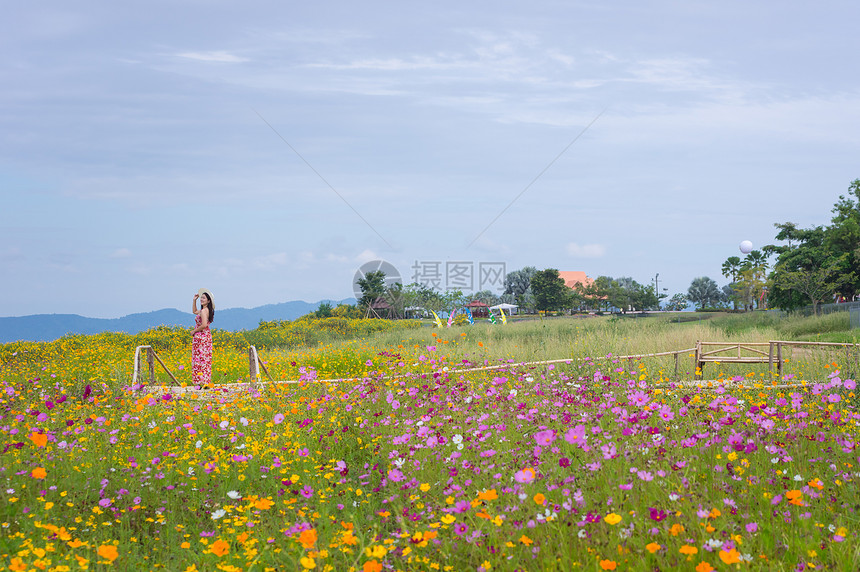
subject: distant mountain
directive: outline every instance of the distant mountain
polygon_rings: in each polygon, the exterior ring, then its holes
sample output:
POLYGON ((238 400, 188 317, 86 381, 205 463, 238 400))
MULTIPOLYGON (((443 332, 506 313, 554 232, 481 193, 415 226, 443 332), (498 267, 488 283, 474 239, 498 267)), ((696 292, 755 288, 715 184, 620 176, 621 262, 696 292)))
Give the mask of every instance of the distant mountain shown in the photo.
MULTIPOLYGON (((34 341, 53 341, 67 334, 95 334, 108 331, 135 334, 159 326, 191 326, 195 323, 193 314, 173 309, 163 309, 151 312, 131 314, 120 318, 110 319, 90 318, 72 314, 43 314, 18 317, 0 317, 0 344, 21 340, 34 341)), ((295 301, 266 305, 249 309, 244 308, 216 309, 213 328, 234 331, 255 329, 261 320, 269 321, 278 320, 292 320, 316 310, 325 301, 335 306, 340 303, 356 304, 354 297, 339 301, 325 300, 314 303, 295 301)))

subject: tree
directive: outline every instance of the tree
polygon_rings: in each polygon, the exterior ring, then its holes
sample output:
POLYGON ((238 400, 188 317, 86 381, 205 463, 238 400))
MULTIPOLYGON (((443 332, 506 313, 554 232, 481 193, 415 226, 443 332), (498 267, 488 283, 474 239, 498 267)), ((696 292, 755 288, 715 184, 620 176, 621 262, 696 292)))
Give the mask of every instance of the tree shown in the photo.
POLYGON ((358 278, 357 283, 362 292, 362 296, 358 302, 361 307, 366 308, 379 298, 383 296, 386 290, 385 285, 385 272, 378 270, 366 274, 363 278, 358 278))
POLYGON ((687 298, 701 310, 709 307, 713 307, 719 304, 722 298, 721 293, 715 281, 708 277, 697 277, 692 281, 687 293, 687 298))
POLYGON ((317 318, 327 318, 333 316, 333 308, 331 304, 327 302, 322 302, 314 313, 317 318))
POLYGON ((558 310, 569 306, 571 301, 570 290, 566 285, 564 279, 560 277, 558 270, 553 268, 549 268, 542 271, 538 271, 531 277, 530 286, 534 295, 535 301, 535 307, 540 311, 558 310))
POLYGON ((517 304, 521 306, 527 306, 526 302, 527 294, 532 293, 529 289, 532 276, 538 272, 535 267, 527 266, 519 270, 508 273, 505 278, 505 294, 512 294, 515 298, 517 304))
POLYGON ((685 310, 688 304, 688 300, 686 295, 682 293, 675 293, 666 303, 664 308, 668 311, 680 311, 685 310))
POLYGON ((849 186, 848 196, 841 195, 832 210, 831 224, 826 227, 819 226, 803 229, 791 222, 774 224, 779 231, 775 239, 789 243, 785 245, 769 245, 763 248, 765 252, 777 254, 777 260, 769 279, 769 300, 772 305, 788 310, 798 308, 811 299, 809 294, 798 289, 804 281, 817 277, 828 288, 835 285, 832 293, 841 295, 850 300, 860 293, 860 231, 860 179, 856 179, 849 186))
POLYGON ((860 266, 860 179, 856 179, 849 185, 848 196, 840 195, 839 200, 834 206, 832 210, 834 214, 825 236, 825 246, 830 253, 831 259, 839 260, 835 272, 846 278, 840 280, 840 284, 836 291, 847 299, 851 299, 860 292, 860 274, 855 272, 860 266), (852 195, 858 200, 853 200, 852 195))
POLYGON ((489 290, 483 290, 473 293, 470 299, 479 301, 488 305, 489 306, 493 306, 500 303, 499 298, 496 294, 489 290))
MULTIPOLYGON (((735 284, 737 281, 737 277, 741 270, 742 264, 740 257, 734 256, 730 256, 722 265, 721 269, 723 277, 731 278, 731 284, 735 284)), ((737 310, 737 298, 733 294, 727 295, 728 299, 732 301, 734 310, 737 310)))
POLYGON ((841 266, 842 260, 837 259, 823 266, 810 270, 785 270, 780 277, 784 284, 808 297, 813 307, 813 313, 817 316, 819 304, 832 297, 835 292, 839 290, 842 285, 854 278, 852 273, 845 274, 841 272, 841 266))

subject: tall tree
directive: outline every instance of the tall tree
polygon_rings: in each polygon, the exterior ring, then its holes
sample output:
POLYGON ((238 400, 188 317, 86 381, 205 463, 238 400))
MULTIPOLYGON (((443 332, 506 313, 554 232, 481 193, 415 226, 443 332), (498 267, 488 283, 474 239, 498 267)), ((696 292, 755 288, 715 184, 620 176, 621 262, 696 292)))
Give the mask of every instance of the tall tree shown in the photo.
POLYGON ((687 293, 687 298, 701 310, 705 308, 714 307, 720 303, 722 299, 721 293, 715 281, 708 277, 698 277, 693 279, 687 293))
POLYGON ((366 273, 363 278, 358 278, 357 283, 362 292, 362 296, 358 302, 361 307, 366 308, 376 300, 384 295, 385 291, 385 273, 380 270, 366 273))
POLYGON ((538 272, 535 267, 527 266, 523 268, 509 273, 505 276, 505 294, 509 294, 514 296, 517 304, 521 306, 527 306, 531 298, 530 284, 532 276, 538 272))
POLYGON ((542 271, 539 271, 531 277, 531 288, 535 298, 535 307, 540 311, 558 310, 564 308, 569 307, 571 300, 570 290, 566 285, 564 279, 559 275, 559 271, 553 268, 549 268, 542 271))
POLYGON ((837 265, 836 272, 845 278, 841 280, 837 292, 848 299, 851 299, 860 292, 860 275, 857 271, 860 267, 860 179, 856 179, 850 184, 847 196, 841 195, 832 210, 833 216, 831 220, 831 224, 827 229, 825 240, 825 246, 830 252, 831 259, 839 261, 837 265))

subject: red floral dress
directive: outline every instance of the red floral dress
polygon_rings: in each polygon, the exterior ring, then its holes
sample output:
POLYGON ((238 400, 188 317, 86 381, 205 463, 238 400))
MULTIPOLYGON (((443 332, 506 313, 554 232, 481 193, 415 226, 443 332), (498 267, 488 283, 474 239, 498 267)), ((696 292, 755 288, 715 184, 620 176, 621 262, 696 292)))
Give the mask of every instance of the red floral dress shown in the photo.
MULTIPOLYGON (((208 327, 204 330, 193 333, 192 352, 192 364, 193 384, 200 386, 206 386, 211 385, 212 345, 212 336, 208 327)), ((202 322, 202 317, 198 313, 195 317, 196 328, 200 326, 202 322)))

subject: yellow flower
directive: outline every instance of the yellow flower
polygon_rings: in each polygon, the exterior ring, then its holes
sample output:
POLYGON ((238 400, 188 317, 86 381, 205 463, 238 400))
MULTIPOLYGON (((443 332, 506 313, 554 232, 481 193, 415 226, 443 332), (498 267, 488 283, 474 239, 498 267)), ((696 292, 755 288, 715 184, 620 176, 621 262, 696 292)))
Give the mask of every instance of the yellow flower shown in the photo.
POLYGON ((613 526, 617 524, 622 521, 622 517, 615 513, 610 513, 604 517, 605 522, 613 526))
POLYGON ((316 568, 316 564, 313 558, 307 557, 302 557, 300 560, 301 565, 306 569, 312 569, 316 568))
POLYGON ((445 524, 451 524, 456 521, 456 517, 450 514, 447 514, 441 518, 441 522, 445 524))

